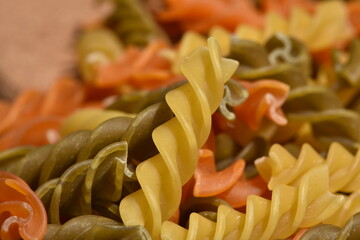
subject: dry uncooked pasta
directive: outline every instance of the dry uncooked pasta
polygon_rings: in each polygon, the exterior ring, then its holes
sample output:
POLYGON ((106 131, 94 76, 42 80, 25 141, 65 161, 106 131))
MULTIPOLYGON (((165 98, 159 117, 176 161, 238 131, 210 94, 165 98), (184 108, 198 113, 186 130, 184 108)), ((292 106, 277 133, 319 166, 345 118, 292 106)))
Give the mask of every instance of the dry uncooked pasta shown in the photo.
POLYGON ((210 132, 211 122, 211 115, 220 105, 225 83, 233 73, 237 66, 237 62, 227 59, 221 58, 219 48, 215 39, 209 38, 210 49, 199 48, 183 62, 181 70, 190 82, 170 92, 166 95, 167 102, 176 116, 153 131, 153 140, 160 153, 152 158, 141 163, 136 170, 137 177, 142 189, 124 198, 120 204, 120 213, 125 225, 145 225, 154 238, 158 238, 160 234, 161 223, 172 215, 179 204, 181 196, 181 187, 189 180, 195 169, 197 161, 197 151, 205 142, 210 132))
POLYGON ((293 187, 286 185, 277 185, 272 192, 272 200, 265 199, 255 195, 248 196, 246 207, 246 214, 237 211, 224 205, 218 207, 216 223, 195 213, 190 214, 188 230, 169 222, 164 223, 162 229, 162 238, 165 239, 268 239, 276 239, 289 237, 300 227, 307 227, 320 223, 335 212, 344 203, 344 197, 339 195, 330 194, 328 183, 329 183, 328 170, 326 166, 319 166, 309 171, 301 180, 297 187, 293 187))
POLYGON ((24 181, 18 177, 7 172, 0 171, 0 188, 1 192, 0 199, 0 214, 1 218, 0 237, 2 239, 19 239, 21 238, 26 240, 33 239, 40 239, 44 237, 46 230, 47 216, 43 205, 41 201, 24 181))
POLYGON ((26 90, 11 102, 0 100, 0 239, 158 239, 181 240, 224 239, 228 240, 319 239, 357 239, 360 207, 360 50, 359 29, 360 3, 356 1, 268 0, 255 1, 245 0, 149 0, 145 1, 113 0, 114 10, 103 22, 83 28, 76 39, 77 67, 73 77, 60 78, 49 91, 26 90))

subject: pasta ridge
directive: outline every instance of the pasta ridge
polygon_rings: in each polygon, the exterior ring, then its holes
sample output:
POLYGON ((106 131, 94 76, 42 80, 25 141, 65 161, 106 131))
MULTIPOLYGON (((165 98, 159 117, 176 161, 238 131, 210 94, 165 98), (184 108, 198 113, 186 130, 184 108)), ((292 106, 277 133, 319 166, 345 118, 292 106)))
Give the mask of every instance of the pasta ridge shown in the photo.
POLYGON ((278 185, 274 187, 271 200, 254 195, 248 196, 246 207, 246 214, 237 211, 225 205, 221 205, 218 209, 216 223, 196 213, 190 214, 189 227, 189 231, 171 222, 164 222, 162 230, 162 239, 173 239, 177 240, 184 239, 188 240, 195 239, 240 239, 244 240, 253 239, 259 239, 263 240, 272 239, 286 238, 293 234, 300 227, 305 227, 320 223, 335 212, 344 203, 344 196, 332 194, 329 190, 329 184, 328 167, 324 164, 314 168, 307 172, 301 180, 298 186, 278 185))
POLYGON ((358 150, 356 155, 353 155, 340 144, 335 142, 330 145, 328 153, 325 159, 318 154, 309 144, 303 144, 298 158, 293 157, 285 148, 278 144, 274 144, 269 151, 269 157, 263 157, 255 161, 255 164, 260 174, 268 183, 268 187, 271 191, 277 184, 287 184, 292 185, 296 184, 305 172, 318 165, 325 164, 329 167, 330 181, 330 191, 333 192, 341 191, 350 193, 355 191, 360 190, 360 177, 358 176, 360 171, 360 150, 358 150))
POLYGON ((170 218, 180 204, 181 188, 190 178, 195 170, 198 158, 198 150, 205 142, 210 132, 211 124, 211 115, 220 105, 223 95, 225 82, 232 76, 238 65, 237 61, 221 58, 218 44, 214 38, 209 38, 208 42, 209 48, 199 48, 182 63, 181 70, 189 82, 169 92, 166 96, 166 101, 173 112, 175 117, 156 128, 153 132, 153 140, 160 153, 137 166, 136 173, 141 186, 140 190, 124 198, 120 204, 120 214, 125 225, 144 225, 154 239, 159 239, 162 222, 170 218))

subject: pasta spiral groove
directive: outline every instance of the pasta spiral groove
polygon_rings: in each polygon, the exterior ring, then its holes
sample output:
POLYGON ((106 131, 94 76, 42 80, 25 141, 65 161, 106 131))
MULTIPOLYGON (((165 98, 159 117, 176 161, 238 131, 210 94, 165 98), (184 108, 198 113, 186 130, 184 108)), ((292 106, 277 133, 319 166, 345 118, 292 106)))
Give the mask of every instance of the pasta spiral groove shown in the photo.
POLYGON ((181 70, 189 82, 170 92, 166 95, 166 100, 175 115, 175 117, 153 130, 153 140, 159 151, 159 154, 139 164, 135 171, 142 189, 124 198, 120 204, 120 213, 125 225, 144 225, 154 239, 159 239, 162 222, 170 218, 180 204, 181 188, 190 178, 195 170, 198 158, 198 150, 205 142, 210 132, 212 114, 220 105, 223 95, 225 82, 232 76, 238 65, 237 61, 221 58, 219 46, 214 38, 209 38, 209 50, 203 47, 199 48, 182 63, 181 70))

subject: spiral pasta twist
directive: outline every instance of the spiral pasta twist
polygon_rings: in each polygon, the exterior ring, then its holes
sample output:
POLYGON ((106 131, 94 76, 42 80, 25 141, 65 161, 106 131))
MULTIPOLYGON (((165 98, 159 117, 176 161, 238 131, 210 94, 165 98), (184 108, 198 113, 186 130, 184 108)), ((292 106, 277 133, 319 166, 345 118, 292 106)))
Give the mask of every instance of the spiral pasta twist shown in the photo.
MULTIPOLYGON (((128 142, 129 158, 135 158, 137 162, 144 160, 156 154, 157 152, 156 148, 151 138, 151 133, 155 128, 173 117, 173 113, 166 103, 167 102, 159 100, 148 106, 144 106, 138 111, 136 116, 132 119, 130 124, 127 125, 126 130, 120 133, 115 131, 116 135, 105 133, 103 135, 117 136, 120 140, 128 142)), ((77 112, 70 116, 64 123, 62 127, 62 133, 73 132, 82 129, 92 129, 109 118, 110 119, 120 114, 131 118, 134 114, 125 114, 127 113, 111 110, 103 110, 85 109, 77 112)), ((81 154, 78 161, 85 160, 89 157, 93 156, 93 154, 81 154)), ((116 124, 112 127, 116 128, 116 124)), ((102 146, 106 146, 103 143, 102 146)))
POLYGON ((210 132, 211 122, 211 115, 220 105, 223 94, 225 82, 231 77, 238 65, 236 61, 221 58, 219 47, 215 39, 211 37, 208 41, 209 49, 199 48, 182 63, 182 71, 190 82, 166 94, 166 101, 174 113, 175 117, 153 130, 153 140, 160 153, 137 166, 136 173, 142 189, 127 196, 120 202, 120 213, 125 225, 144 225, 155 239, 159 238, 162 222, 170 218, 179 205, 181 196, 181 187, 191 177, 195 170, 198 158, 198 150, 205 142, 210 132))
POLYGON ((360 170, 360 150, 355 156, 338 143, 334 142, 330 147, 326 159, 322 158, 309 144, 304 144, 301 149, 298 159, 294 157, 284 148, 277 144, 273 145, 270 149, 269 154, 270 157, 262 157, 254 162, 262 178, 268 181, 268 188, 273 189, 277 186, 282 184, 297 185, 308 171, 320 165, 327 165, 329 169, 330 187, 330 192, 335 192, 339 191, 353 193, 346 198, 346 202, 332 215, 323 222, 341 226, 353 215, 359 211, 360 193, 359 177, 358 174, 360 170))
POLYGON ((135 173, 130 170, 127 166, 127 143, 123 141, 112 143, 104 148, 91 160, 83 161, 75 164, 70 167, 63 173, 59 179, 53 179, 45 183, 38 188, 36 192, 45 205, 48 209, 49 222, 59 224, 62 210, 66 209, 67 217, 74 215, 78 215, 91 214, 93 198, 113 203, 119 201, 121 196, 122 191, 123 181, 136 181, 135 173))
POLYGON ((195 213, 190 214, 189 229, 187 230, 171 222, 164 222, 162 229, 162 238, 165 239, 226 239, 259 239, 263 240, 268 239, 286 238, 292 234, 300 227, 312 226, 321 222, 325 219, 333 214, 344 202, 344 197, 340 195, 335 195, 329 192, 329 187, 328 169, 326 165, 322 165, 312 169, 304 175, 297 187, 285 185, 278 185, 273 189, 271 201, 255 195, 248 196, 246 207, 246 214, 237 211, 224 205, 219 206, 217 213, 217 219, 216 223, 209 220, 195 213))
POLYGON ((338 143, 334 142, 330 147, 326 159, 322 157, 308 144, 304 144, 297 159, 293 156, 283 147, 281 145, 275 144, 270 148, 269 157, 263 157, 255 161, 255 164, 260 174, 268 183, 268 187, 271 191, 276 185, 283 184, 295 185, 307 171, 318 165, 325 164, 329 167, 330 181, 330 191, 335 192, 339 191, 346 192, 353 192, 360 189, 360 178, 359 174, 360 168, 360 149, 355 156, 338 143))

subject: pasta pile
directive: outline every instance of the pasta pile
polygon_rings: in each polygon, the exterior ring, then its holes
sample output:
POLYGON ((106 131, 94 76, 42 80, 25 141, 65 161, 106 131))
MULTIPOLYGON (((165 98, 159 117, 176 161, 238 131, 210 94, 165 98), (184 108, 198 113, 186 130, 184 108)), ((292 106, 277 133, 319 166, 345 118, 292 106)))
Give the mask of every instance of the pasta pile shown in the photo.
POLYGON ((9 102, 0 100, 0 239, 139 239, 198 240, 209 239, 244 240, 301 239, 359 239, 360 204, 360 38, 360 3, 356 1, 319 1, 309 0, 273 1, 171 0, 157 1, 113 0, 114 11, 100 23, 84 27, 76 40, 77 67, 73 75, 59 79, 47 93, 29 89, 9 102))

